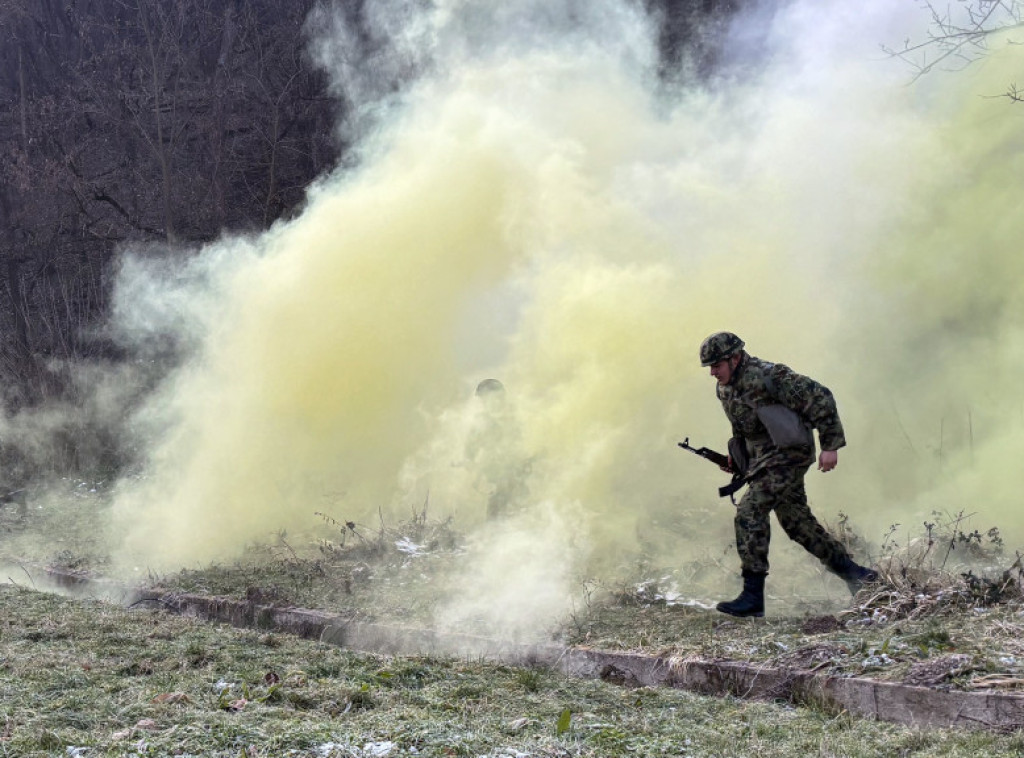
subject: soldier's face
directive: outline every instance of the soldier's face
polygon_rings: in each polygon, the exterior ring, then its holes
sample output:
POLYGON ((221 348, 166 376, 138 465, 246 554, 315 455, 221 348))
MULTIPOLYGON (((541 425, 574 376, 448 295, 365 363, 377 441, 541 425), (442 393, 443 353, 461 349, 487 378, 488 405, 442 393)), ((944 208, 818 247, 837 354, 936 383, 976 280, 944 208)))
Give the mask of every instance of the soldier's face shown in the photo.
POLYGON ((728 384, 732 377, 734 371, 739 362, 739 356, 734 356, 715 363, 710 366, 710 374, 717 379, 718 383, 723 385, 728 384))

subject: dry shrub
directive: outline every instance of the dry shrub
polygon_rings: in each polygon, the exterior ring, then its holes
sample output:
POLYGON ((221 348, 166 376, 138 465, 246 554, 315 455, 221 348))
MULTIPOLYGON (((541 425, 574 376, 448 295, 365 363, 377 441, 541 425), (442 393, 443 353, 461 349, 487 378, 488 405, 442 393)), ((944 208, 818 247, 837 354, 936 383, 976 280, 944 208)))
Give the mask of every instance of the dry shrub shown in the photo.
POLYGON ((880 621, 921 618, 942 613, 1024 601, 1024 564, 1018 551, 1008 568, 1003 541, 996 526, 984 533, 968 529, 972 515, 962 511, 956 514, 933 512, 934 520, 923 523, 924 533, 901 544, 894 539, 899 524, 891 526, 882 544, 881 555, 874 565, 880 575, 880 581, 862 590, 853 609, 847 613, 880 621))

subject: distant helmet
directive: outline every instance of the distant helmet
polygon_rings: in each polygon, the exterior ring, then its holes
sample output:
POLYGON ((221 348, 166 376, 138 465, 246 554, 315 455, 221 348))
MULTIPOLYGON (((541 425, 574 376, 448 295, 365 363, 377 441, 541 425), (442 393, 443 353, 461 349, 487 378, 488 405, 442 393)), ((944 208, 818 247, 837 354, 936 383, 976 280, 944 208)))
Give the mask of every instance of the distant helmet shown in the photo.
POLYGON ((701 345, 699 353, 702 366, 710 366, 741 352, 745 344, 737 335, 729 332, 718 332, 707 337, 701 345))
POLYGON ((492 378, 481 381, 476 388, 475 394, 478 396, 483 396, 498 392, 504 392, 504 385, 498 380, 492 378))

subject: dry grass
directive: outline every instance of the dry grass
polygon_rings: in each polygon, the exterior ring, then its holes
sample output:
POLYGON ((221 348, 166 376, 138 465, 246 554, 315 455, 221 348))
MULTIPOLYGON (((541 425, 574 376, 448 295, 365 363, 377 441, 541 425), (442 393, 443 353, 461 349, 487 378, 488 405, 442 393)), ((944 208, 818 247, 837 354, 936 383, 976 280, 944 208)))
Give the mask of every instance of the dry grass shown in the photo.
MULTIPOLYGON (((706 566, 687 564, 675 572, 641 564, 634 578, 611 584, 582 579, 581 599, 547 630, 552 640, 605 648, 645 650, 671 656, 749 660, 839 674, 875 677, 937 687, 1013 690, 1024 687, 1024 645, 1017 630, 1024 621, 1021 558, 1006 553, 996 532, 968 531, 969 517, 954 513, 925 524, 925 534, 897 544, 890 534, 878 550, 883 582, 862 591, 855 599, 843 596, 839 580, 813 574, 817 569, 804 559, 800 568, 808 576, 770 577, 768 620, 734 620, 709 610, 707 604, 692 604, 692 594, 679 594, 679 586, 699 595, 706 566), (813 586, 816 581, 825 590, 817 596, 799 595, 793 588, 813 586)), ((326 609, 361 621, 431 626, 440 588, 461 566, 460 539, 451 522, 435 522, 418 515, 406 523, 366 527, 324 516, 334 533, 303 557, 284 540, 253 548, 243 560, 152 579, 154 584, 172 590, 250 599, 265 603, 326 609)), ((84 537, 84 517, 45 514, 49 529, 72 523, 73 528, 50 561, 79 570, 104 567, 96 539, 84 537)), ((862 554, 869 549, 843 520, 836 529, 862 554)), ((14 538, 6 547, 29 544, 14 538)), ((20 536, 11 522, 11 537, 20 536)))
POLYGON ((399 658, 356 654, 315 642, 204 623, 153 608, 127 608, 96 601, 74 601, 9 585, 0 591, 0 755, 36 758, 47 756, 208 756, 212 758, 369 758, 373 756, 484 756, 488 758, 586 758, 615 755, 788 758, 794 755, 861 757, 887 756, 1012 757, 1024 750, 1021 736, 931 729, 927 731, 857 719, 813 709, 698 696, 670 689, 630 689, 593 681, 570 680, 542 670, 521 670, 459 659, 399 658))

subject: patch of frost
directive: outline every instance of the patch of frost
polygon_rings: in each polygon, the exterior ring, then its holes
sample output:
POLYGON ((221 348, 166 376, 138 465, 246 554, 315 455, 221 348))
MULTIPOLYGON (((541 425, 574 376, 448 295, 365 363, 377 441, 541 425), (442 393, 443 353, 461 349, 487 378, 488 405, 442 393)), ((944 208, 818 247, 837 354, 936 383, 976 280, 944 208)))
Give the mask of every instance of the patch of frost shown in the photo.
POLYGON ((425 550, 424 546, 418 544, 406 537, 403 537, 395 542, 395 546, 399 551, 411 556, 420 556, 425 554, 425 550))

